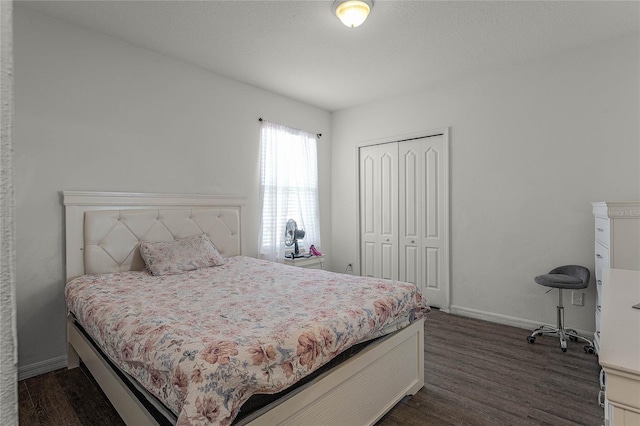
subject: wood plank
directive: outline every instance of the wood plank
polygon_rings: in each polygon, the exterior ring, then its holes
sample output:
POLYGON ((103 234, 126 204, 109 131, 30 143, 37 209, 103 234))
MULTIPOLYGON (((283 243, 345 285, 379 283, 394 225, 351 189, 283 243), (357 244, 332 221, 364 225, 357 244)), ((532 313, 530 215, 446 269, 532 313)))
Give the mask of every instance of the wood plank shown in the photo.
POLYGON ((123 425, 125 424, 121 419, 116 411, 96 384, 90 381, 85 374, 86 366, 84 370, 80 368, 69 370, 64 374, 58 374, 57 377, 60 385, 68 400, 74 412, 82 424, 113 426, 123 425))
POLYGON ((39 423, 37 414, 35 406, 32 400, 27 387, 26 381, 22 381, 18 383, 18 409, 19 425, 24 426, 34 425, 39 423))
POLYGON ((53 372, 27 379, 26 383, 34 405, 37 419, 36 424, 47 425, 81 426, 82 423, 75 413, 56 377, 56 372, 53 372))

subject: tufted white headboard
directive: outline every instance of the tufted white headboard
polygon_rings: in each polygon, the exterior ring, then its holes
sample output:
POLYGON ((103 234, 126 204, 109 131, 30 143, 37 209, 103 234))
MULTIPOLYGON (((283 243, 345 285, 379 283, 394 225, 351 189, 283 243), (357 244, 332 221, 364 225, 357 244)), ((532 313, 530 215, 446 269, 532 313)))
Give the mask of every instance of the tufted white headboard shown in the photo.
POLYGON ((118 193, 63 191, 66 229, 66 267, 67 281, 87 273, 105 273, 143 269, 144 265, 138 250, 139 241, 166 241, 205 233, 225 258, 242 254, 242 213, 246 198, 233 196, 165 194, 118 193))

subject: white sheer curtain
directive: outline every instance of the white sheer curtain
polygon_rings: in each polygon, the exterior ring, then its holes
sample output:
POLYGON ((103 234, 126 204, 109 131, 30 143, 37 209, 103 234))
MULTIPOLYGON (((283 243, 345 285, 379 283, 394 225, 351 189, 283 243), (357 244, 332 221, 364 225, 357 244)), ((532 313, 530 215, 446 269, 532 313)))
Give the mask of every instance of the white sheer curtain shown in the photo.
POLYGON ((306 234, 298 246, 308 248, 313 244, 320 249, 320 235, 318 197, 317 158, 316 135, 311 133, 262 120, 261 129, 261 184, 260 188, 261 218, 258 247, 260 258, 275 261, 280 260, 284 257, 285 249, 293 249, 284 245, 286 223, 290 219, 294 219, 300 229, 304 230, 306 234))

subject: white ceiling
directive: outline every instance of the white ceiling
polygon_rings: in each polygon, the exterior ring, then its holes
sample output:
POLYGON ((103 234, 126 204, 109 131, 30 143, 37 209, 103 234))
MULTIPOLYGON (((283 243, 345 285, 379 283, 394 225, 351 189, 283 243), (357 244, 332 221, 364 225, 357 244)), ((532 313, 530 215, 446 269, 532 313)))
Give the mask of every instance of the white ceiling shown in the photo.
POLYGON ((332 14, 332 1, 49 1, 29 2, 21 0, 20 4, 38 12, 64 20, 201 67, 222 75, 332 111, 409 92, 467 74, 511 65, 639 31, 640 1, 507 1, 496 2, 474 1, 409 1, 375 0, 371 15, 362 26, 354 29, 347 28, 332 14))

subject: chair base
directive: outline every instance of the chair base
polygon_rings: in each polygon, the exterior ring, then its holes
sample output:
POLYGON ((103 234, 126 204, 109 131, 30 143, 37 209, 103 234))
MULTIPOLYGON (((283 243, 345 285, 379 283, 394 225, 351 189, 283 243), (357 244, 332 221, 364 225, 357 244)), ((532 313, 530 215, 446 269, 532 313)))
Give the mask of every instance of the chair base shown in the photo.
POLYGON ((542 325, 533 331, 531 335, 527 336, 527 341, 532 344, 535 342, 536 336, 541 335, 555 335, 559 337, 561 350, 565 353, 567 350, 567 339, 575 342, 580 341, 588 343, 589 344, 583 347, 584 351, 588 353, 595 353, 595 348, 593 342, 588 339, 577 334, 576 330, 572 329, 566 329, 564 325, 564 313, 562 289, 559 287, 559 299, 557 309, 557 327, 552 327, 548 325, 542 325))
POLYGON ((567 340, 576 342, 581 341, 588 344, 583 349, 588 353, 595 353, 593 342, 588 339, 577 334, 576 330, 570 329, 564 329, 545 325, 543 325, 533 331, 531 335, 527 336, 527 341, 534 344, 536 336, 543 335, 554 335, 559 337, 561 350, 566 353, 568 345, 567 340))

